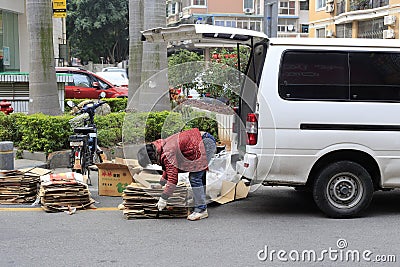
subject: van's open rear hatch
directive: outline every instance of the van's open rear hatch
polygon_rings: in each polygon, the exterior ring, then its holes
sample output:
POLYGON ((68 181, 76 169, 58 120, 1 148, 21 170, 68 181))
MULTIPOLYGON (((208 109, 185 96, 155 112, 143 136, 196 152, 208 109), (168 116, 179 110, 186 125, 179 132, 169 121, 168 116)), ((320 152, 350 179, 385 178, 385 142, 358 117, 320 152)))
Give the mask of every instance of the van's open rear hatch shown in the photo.
POLYGON ((267 37, 264 33, 245 29, 234 28, 210 25, 206 24, 187 24, 183 25, 180 25, 176 27, 156 28, 142 31, 143 40, 150 42, 189 42, 196 46, 211 46, 214 44, 219 47, 223 44, 229 44, 233 45, 240 44, 246 44, 250 45, 261 41, 267 39, 267 37))
POLYGON ((251 49, 250 58, 246 72, 247 78, 243 80, 239 103, 238 114, 240 116, 235 116, 235 128, 234 130, 237 149, 244 151, 247 139, 246 128, 246 118, 249 113, 254 113, 256 105, 256 98, 264 60, 267 49, 268 37, 264 33, 251 30, 210 25, 206 24, 186 24, 173 27, 148 29, 141 32, 143 41, 158 43, 167 43, 171 45, 189 45, 198 48, 239 47, 240 45, 249 46, 251 49))

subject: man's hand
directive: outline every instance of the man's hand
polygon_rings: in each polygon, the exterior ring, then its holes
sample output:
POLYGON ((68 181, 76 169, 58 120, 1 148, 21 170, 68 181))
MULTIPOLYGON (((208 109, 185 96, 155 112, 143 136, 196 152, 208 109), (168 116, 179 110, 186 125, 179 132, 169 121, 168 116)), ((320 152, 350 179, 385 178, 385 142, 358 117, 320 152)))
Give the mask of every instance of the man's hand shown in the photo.
POLYGON ((166 200, 161 197, 160 198, 157 204, 156 205, 159 211, 161 211, 165 208, 167 204, 167 200, 166 200))

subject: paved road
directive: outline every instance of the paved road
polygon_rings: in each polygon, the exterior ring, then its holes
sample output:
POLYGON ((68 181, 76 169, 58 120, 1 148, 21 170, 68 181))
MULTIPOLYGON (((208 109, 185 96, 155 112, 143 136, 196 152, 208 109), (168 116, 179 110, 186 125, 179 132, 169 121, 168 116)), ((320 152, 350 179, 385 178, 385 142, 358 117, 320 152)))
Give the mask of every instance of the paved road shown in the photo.
POLYGON ((400 217, 400 192, 396 191, 376 194, 365 217, 348 220, 335 220, 324 217, 315 206, 310 196, 289 188, 269 188, 261 187, 246 199, 223 205, 213 205, 209 207, 210 218, 192 223, 184 219, 124 220, 121 211, 114 209, 122 200, 118 197, 98 197, 94 185, 91 189, 100 209, 93 211, 79 211, 73 215, 62 213, 46 213, 39 208, 0 206, 0 266, 282 266, 398 266, 398 263, 377 263, 367 262, 363 258, 373 260, 378 256, 385 256, 388 261, 393 254, 400 263, 400 234, 398 221, 400 217), (361 256, 360 262, 346 262, 346 254, 352 260, 353 252, 361 256), (323 261, 317 262, 308 260, 312 252, 323 261), (281 249, 279 261, 277 253, 281 249))

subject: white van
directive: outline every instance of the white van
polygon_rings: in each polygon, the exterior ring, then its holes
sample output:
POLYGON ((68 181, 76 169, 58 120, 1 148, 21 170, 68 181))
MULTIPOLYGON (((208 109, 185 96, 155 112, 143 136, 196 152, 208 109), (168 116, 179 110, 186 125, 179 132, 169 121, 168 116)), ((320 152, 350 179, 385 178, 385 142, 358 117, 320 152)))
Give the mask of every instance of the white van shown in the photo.
POLYGON ((254 184, 293 186, 302 189, 310 190, 318 207, 330 217, 343 218, 356 216, 367 208, 375 191, 400 187, 400 44, 398 40, 339 39, 283 38, 269 39, 258 32, 205 25, 185 25, 187 33, 190 26, 195 33, 187 35, 191 38, 198 36, 195 43, 211 39, 216 43, 218 38, 223 42, 238 42, 251 46, 254 52, 247 69, 248 80, 244 84, 240 95, 241 101, 238 114, 243 123, 236 122, 238 152, 236 166, 237 172, 254 184))

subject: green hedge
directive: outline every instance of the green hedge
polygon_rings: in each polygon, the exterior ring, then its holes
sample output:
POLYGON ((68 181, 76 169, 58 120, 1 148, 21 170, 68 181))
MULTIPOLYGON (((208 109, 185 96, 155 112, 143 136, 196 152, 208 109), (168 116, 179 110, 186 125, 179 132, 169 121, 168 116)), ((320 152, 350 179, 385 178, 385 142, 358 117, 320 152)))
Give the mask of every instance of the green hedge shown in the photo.
MULTIPOLYGON (((108 98, 106 99, 102 99, 109 104, 111 108, 111 112, 118 112, 126 110, 128 98, 108 98)), ((67 101, 71 100, 72 101, 77 105, 85 100, 89 100, 87 99, 65 99, 64 102, 65 109, 65 113, 69 113, 71 109, 67 104, 67 101)))
MULTIPOLYGON (((111 147, 116 145, 121 142, 138 144, 144 141, 150 142, 160 138, 164 138, 182 130, 188 129, 196 127, 202 130, 207 131, 217 137, 217 123, 214 118, 214 116, 199 112, 193 112, 184 114, 173 112, 164 111, 162 112, 145 112, 129 113, 125 114, 125 112, 112 113, 105 116, 95 116, 95 120, 98 130, 98 135, 99 145, 103 147, 111 147)), ((40 114, 28 115, 20 113, 13 113, 9 115, 5 115, 0 111, 0 141, 13 141, 15 146, 22 150, 37 151, 42 151, 48 153, 59 150, 68 149, 69 144, 68 137, 74 132, 69 124, 69 120, 74 117, 70 115, 56 116, 52 116, 40 114)))

